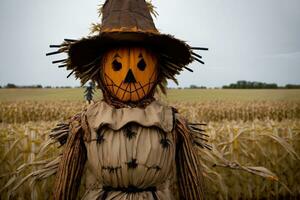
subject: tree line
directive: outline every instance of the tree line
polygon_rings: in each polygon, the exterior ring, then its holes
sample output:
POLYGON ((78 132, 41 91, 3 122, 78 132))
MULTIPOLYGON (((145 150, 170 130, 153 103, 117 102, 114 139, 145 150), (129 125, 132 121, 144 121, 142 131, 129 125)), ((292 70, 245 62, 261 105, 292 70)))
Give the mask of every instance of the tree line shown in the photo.
MULTIPOLYGON (((255 82, 249 81, 241 80, 234 83, 230 83, 232 84, 222 86, 221 88, 224 89, 300 89, 300 85, 296 84, 287 84, 284 86, 279 86, 275 83, 271 83, 259 82, 253 81, 255 82)), ((35 85, 30 85, 24 86, 16 85, 12 83, 8 83, 8 84, 2 87, 0 84, 0 88, 80 88, 80 86, 73 87, 69 86, 47 86, 43 87, 43 86, 39 84, 35 85)), ((211 89, 204 86, 198 86, 193 84, 188 87, 170 88, 168 89, 211 89)), ((216 87, 215 89, 221 89, 217 87, 216 87)))
POLYGON ((300 89, 300 85, 290 84, 288 84, 284 86, 279 86, 275 83, 256 82, 254 80, 254 82, 242 80, 240 81, 235 82, 237 83, 232 83, 228 85, 225 85, 221 88, 226 89, 300 89))
MULTIPOLYGON (((40 84, 34 85, 17 85, 12 83, 8 83, 8 84, 2 87, 0 84, 0 88, 34 88, 32 89, 37 88, 74 88, 70 86, 44 86, 44 87, 40 84)), ((73 87, 75 88, 77 88, 77 87, 73 87)))

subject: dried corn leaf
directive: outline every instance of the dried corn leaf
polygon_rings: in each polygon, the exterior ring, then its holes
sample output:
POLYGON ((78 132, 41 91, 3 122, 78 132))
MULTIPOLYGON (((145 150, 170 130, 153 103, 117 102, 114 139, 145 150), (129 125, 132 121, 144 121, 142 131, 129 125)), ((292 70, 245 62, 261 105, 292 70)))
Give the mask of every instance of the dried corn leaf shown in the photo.
POLYGON ((292 158, 296 160, 300 160, 300 158, 298 154, 297 154, 292 146, 283 139, 278 136, 277 136, 273 134, 266 134, 262 133, 264 134, 259 134, 259 135, 268 137, 275 141, 279 144, 290 154, 292 158))

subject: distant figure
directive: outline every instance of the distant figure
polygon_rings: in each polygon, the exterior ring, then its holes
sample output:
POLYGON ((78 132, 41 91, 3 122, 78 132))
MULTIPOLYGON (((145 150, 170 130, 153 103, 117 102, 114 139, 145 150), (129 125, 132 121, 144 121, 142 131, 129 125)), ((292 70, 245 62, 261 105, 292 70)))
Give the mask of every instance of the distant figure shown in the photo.
POLYGON ((87 86, 85 92, 84 91, 84 96, 86 100, 88 103, 89 104, 91 104, 93 101, 93 97, 95 89, 95 85, 94 82, 90 81, 92 82, 89 82, 89 86, 87 86))

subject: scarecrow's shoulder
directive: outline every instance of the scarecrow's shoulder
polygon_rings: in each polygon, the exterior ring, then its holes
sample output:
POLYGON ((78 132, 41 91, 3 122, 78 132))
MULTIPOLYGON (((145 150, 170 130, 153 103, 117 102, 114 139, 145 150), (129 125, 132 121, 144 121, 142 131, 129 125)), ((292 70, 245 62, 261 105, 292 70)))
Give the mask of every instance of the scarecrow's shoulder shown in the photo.
POLYGON ((87 132, 89 129, 88 130, 88 125, 86 120, 86 116, 87 108, 84 108, 82 111, 69 118, 69 119, 63 122, 59 122, 51 131, 49 137, 50 135, 50 138, 57 142, 59 142, 61 146, 65 144, 70 134, 74 134, 78 132, 79 131, 87 132))
POLYGON ((187 138, 191 143, 199 147, 204 148, 211 149, 211 146, 207 144, 208 140, 208 136, 206 133, 206 129, 207 124, 202 122, 189 122, 186 118, 179 114, 178 110, 172 106, 174 118, 174 129, 177 134, 177 138, 183 137, 187 138))

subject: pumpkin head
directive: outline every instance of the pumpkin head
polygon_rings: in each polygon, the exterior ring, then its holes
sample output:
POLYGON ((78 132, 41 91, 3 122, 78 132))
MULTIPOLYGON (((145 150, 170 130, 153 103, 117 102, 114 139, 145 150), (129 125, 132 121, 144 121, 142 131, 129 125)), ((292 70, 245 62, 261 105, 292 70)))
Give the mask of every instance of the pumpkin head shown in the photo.
POLYGON ((145 48, 139 47, 124 47, 108 50, 104 56, 103 63, 103 74, 102 74, 104 85, 112 96, 124 102, 134 102, 138 101, 142 99, 150 93, 157 80, 157 58, 155 54, 149 50, 145 48))

